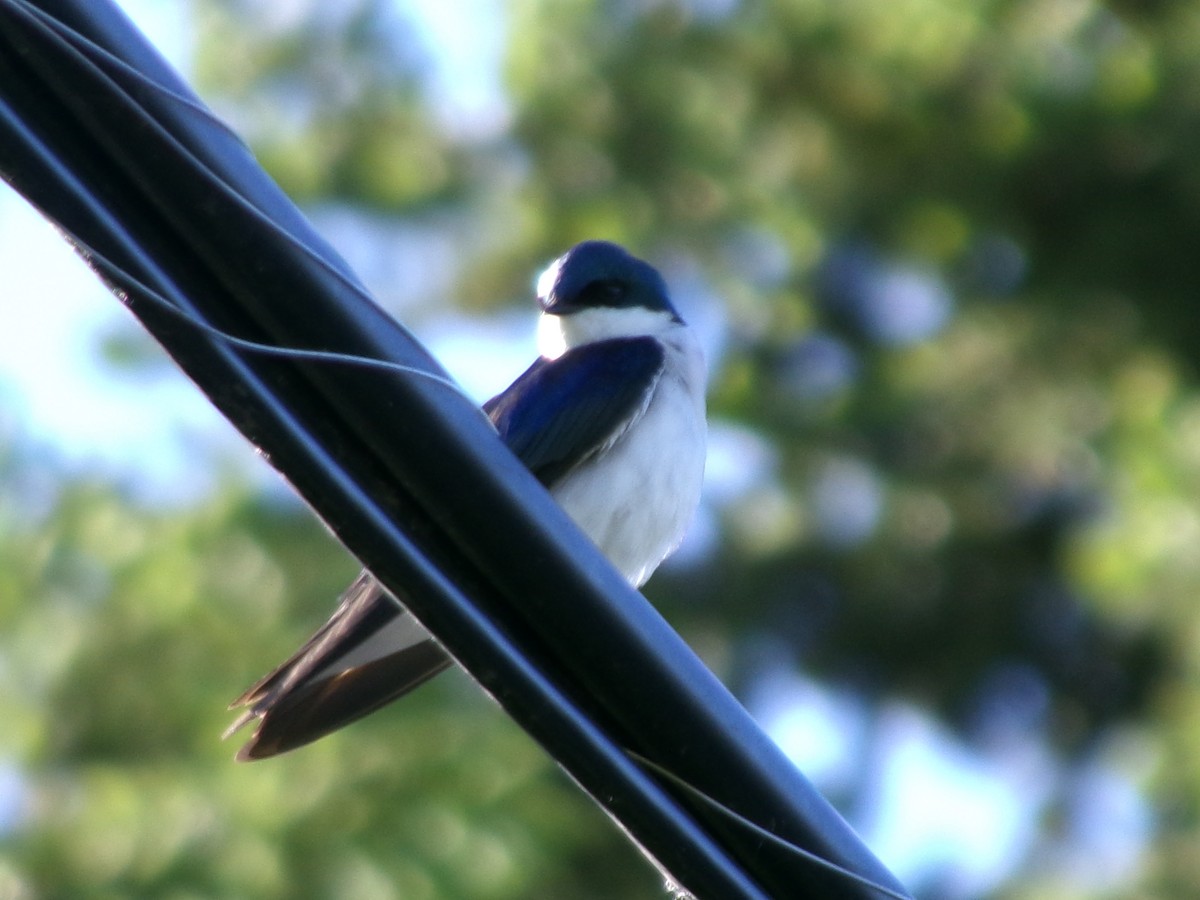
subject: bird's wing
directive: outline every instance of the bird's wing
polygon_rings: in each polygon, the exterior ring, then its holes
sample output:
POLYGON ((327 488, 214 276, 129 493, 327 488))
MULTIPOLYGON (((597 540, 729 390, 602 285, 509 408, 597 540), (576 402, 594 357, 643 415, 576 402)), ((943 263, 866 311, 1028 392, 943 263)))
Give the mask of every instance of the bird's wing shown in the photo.
POLYGON ((248 707, 225 733, 226 737, 253 720, 260 720, 253 734, 237 755, 238 760, 252 760, 276 755, 311 742, 367 714, 410 691, 449 666, 452 660, 410 614, 394 601, 370 574, 364 570, 344 593, 334 614, 298 651, 233 702, 231 708, 248 707))
MULTIPOLYGON (((447 668, 452 660, 407 611, 397 604, 371 575, 364 570, 343 595, 332 617, 291 657, 236 699, 230 708, 247 707, 227 731, 226 737, 256 719, 256 730, 237 756, 239 760, 262 759, 302 746, 391 702, 447 668)), ((666 358, 660 343, 650 337, 603 341, 573 349, 554 360, 539 359, 504 392, 483 406, 503 440, 543 484, 549 486, 621 433, 643 409, 666 358)))
POLYGON ((483 405, 505 444, 546 487, 552 485, 575 466, 608 445, 628 427, 644 409, 651 392, 665 365, 665 352, 661 344, 650 336, 601 341, 573 348, 554 360, 540 358, 506 390, 483 405))

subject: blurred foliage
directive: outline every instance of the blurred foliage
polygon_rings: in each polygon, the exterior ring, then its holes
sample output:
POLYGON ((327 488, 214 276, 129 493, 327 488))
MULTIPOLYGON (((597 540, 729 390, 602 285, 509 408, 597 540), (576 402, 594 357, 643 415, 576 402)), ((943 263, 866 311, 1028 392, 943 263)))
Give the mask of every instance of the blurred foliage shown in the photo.
MULTIPOLYGON (((1192 896, 1200 882, 1200 415, 1194 292, 1200 261, 1191 244, 1200 226, 1200 6, 1183 2, 889 0, 514 2, 506 8, 509 123, 488 133, 453 127, 428 100, 426 61, 397 3, 263 5, 242 0, 197 0, 199 84, 298 200, 367 209, 421 225, 457 221, 452 297, 480 314, 520 296, 536 268, 581 237, 613 238, 669 268, 677 292, 720 296, 711 399, 713 421, 746 443, 747 483, 713 507, 719 538, 704 561, 658 575, 647 592, 734 684, 750 685, 764 642, 825 683, 847 687, 872 711, 898 699, 931 712, 981 755, 1015 734, 1047 748, 1057 765, 1035 838, 995 896, 1192 896), (1080 773, 1102 758, 1126 773, 1151 805, 1153 840, 1119 882, 1069 879, 1051 857, 1080 831, 1080 773)), ((67 480, 37 515, 0 511, 0 747, 29 780, 23 823, 0 842, 0 896, 655 897, 654 875, 537 751, 456 675, 314 747, 274 762, 236 768, 219 742, 224 703, 320 620, 353 567, 308 518, 255 501, 234 485, 195 510, 137 510, 117 489, 67 480)), ((2 475, 12 485, 55 478, 15 450, 2 475)), ((836 799, 853 809, 874 780, 866 757, 860 783, 836 799)), ((932 875, 922 896, 960 896, 932 875)))
MULTIPOLYGON (((317 522, 294 505, 274 507, 231 485, 199 509, 170 513, 136 508, 110 486, 67 480, 43 514, 4 522, 0 543, 1 687, 0 760, 19 760, 24 780, 18 805, 22 824, 0 841, 0 897, 538 897, 635 895, 645 872, 613 873, 599 894, 589 888, 592 859, 629 850, 596 810, 552 769, 541 752, 456 673, 419 694, 400 717, 377 717, 358 729, 267 765, 237 765, 219 736, 231 719, 224 706, 270 660, 290 652, 355 569, 317 522)), ((29 459, 6 467, 4 510, 29 509, 20 494, 36 472, 44 486, 56 473, 29 459)))

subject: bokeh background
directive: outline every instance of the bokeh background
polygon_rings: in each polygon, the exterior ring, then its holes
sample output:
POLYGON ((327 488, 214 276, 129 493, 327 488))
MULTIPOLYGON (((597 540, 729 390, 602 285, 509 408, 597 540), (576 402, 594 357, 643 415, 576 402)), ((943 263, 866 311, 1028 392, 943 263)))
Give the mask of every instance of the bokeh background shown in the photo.
MULTIPOLYGON (((912 890, 925 898, 1193 897, 1200 893, 1200 321, 1200 5, 1180 0, 612 0, 605 2, 534 0, 128 0, 123 5, 357 268, 385 306, 410 326, 480 400, 518 374, 533 354, 532 278, 553 257, 580 238, 616 239, 660 266, 710 354, 712 446, 704 505, 685 546, 645 591, 912 890)), ((20 200, 6 190, 0 205, 0 898, 650 898, 662 895, 656 874, 541 752, 457 671, 342 733, 277 761, 235 766, 224 705, 321 622, 357 566, 20 200)))

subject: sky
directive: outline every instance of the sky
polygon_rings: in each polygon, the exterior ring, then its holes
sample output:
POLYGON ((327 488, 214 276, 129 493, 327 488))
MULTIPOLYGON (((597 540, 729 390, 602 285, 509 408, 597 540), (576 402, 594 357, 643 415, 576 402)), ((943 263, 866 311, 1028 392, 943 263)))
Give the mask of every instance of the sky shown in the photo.
MULTIPOLYGON (((130 374, 103 363, 98 337, 136 333, 136 323, 44 220, 8 188, 0 184, 0 410, 0 437, 15 429, 69 467, 103 474, 127 486, 135 495, 157 503, 184 503, 201 497, 232 465, 267 490, 285 491, 280 481, 190 383, 168 365, 130 374)), ((876 753, 882 777, 870 803, 853 816, 868 843, 903 879, 915 884, 931 876, 957 896, 976 896, 997 885, 1030 848, 1034 825, 1049 803, 1054 762, 1035 741, 1016 737, 992 749, 969 748, 918 710, 900 705, 883 711, 868 735, 868 712, 851 691, 815 683, 791 667, 769 669, 746 703, 768 731, 819 787, 835 792, 860 775, 864 759, 876 753)), ((507 114, 498 74, 503 32, 500 0, 473 0, 469 3, 416 0, 405 7, 433 54, 429 84, 450 127, 501 128, 507 114)), ((420 335, 473 395, 481 400, 511 380, 533 355, 533 316, 507 314, 486 324, 449 316, 427 323, 420 335)), ((1146 809, 1112 771, 1097 767, 1086 821, 1106 823, 1087 838, 1103 858, 1133 867, 1149 828, 1146 809)), ((191 60, 187 0, 121 0, 120 4, 169 60, 187 76, 191 60)), ((715 423, 707 496, 716 505, 736 486, 754 438, 715 423)), ((353 264, 364 257, 365 230, 336 211, 315 212, 314 219, 353 264)), ((838 498, 863 480, 852 465, 837 471, 838 498)), ((274 0, 273 12, 285 18, 309 7, 307 0, 274 0)), ((948 315, 948 299, 934 293, 925 307, 931 321, 948 315)), ((715 525, 702 517, 691 552, 713 536, 715 525)), ((387 271, 365 272, 365 280, 386 289, 387 271)), ((918 278, 902 272, 902 287, 912 295, 918 278)), ((771 465, 765 450, 759 464, 771 465)))
MULTIPOLYGON (((194 466, 187 450, 187 436, 205 435, 218 443, 233 431, 183 376, 168 372, 153 379, 123 377, 101 361, 97 335, 116 335, 134 322, 57 233, 55 229, 7 186, 0 185, 0 271, 3 275, 4 302, 0 306, 0 397, 6 418, 19 420, 23 436, 75 469, 101 471, 122 480, 137 471, 136 490, 169 501, 198 495, 205 479, 190 480, 187 474, 194 466)), ((190 52, 183 4, 161 0, 126 0, 121 4, 170 61, 187 71, 190 52)))
MULTIPOLYGON (((140 498, 162 503, 186 502, 204 495, 217 473, 213 461, 220 459, 227 475, 230 463, 265 486, 279 482, 254 455, 237 452, 241 439, 186 378, 166 366, 125 372, 104 363, 97 338, 130 335, 138 327, 48 223, 6 185, 0 184, 0 264, 6 301, 0 306, 0 429, 19 424, 21 434, 74 469, 101 472, 125 484, 140 498)), ((497 1, 481 0, 449 5, 433 0, 405 3, 420 36, 439 51, 431 56, 430 87, 447 119, 499 126, 505 114, 496 73, 503 34, 497 1)), ((473 329, 449 320, 430 324, 427 340, 476 397, 484 398, 518 375, 534 345, 532 325, 506 322, 473 329)), ((119 0, 118 4, 168 60, 187 77, 192 53, 188 0, 119 0)), ((363 231, 329 213, 330 235, 350 259, 362 256, 363 231)), ((274 0, 271 13, 285 20, 311 6, 306 0, 274 0)))

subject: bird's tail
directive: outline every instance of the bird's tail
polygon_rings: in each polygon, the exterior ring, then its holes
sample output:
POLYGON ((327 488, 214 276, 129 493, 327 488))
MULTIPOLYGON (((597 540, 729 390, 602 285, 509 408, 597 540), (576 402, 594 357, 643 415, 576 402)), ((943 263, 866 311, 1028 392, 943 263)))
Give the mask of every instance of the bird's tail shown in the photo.
POLYGON ((343 595, 334 615, 291 657, 239 696, 229 708, 247 707, 225 733, 226 738, 255 719, 258 723, 250 739, 239 751, 236 759, 244 761, 270 757, 309 743, 397 699, 447 668, 453 661, 411 615, 395 602, 365 570, 343 595))

